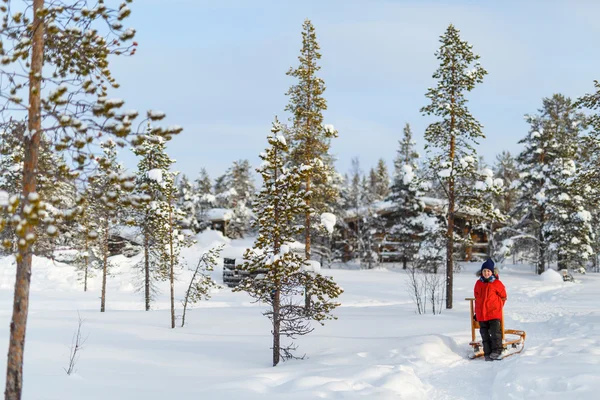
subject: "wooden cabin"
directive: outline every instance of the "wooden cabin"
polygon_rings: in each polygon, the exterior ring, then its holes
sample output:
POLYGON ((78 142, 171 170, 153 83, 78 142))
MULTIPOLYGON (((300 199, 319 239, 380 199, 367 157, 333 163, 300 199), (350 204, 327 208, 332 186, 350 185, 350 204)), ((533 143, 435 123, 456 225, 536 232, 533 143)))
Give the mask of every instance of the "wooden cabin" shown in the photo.
MULTIPOLYGON (((467 211, 459 209, 455 214, 455 232, 464 237, 470 237, 472 244, 464 247, 459 257, 459 261, 478 261, 486 258, 488 254, 488 233, 473 223, 475 218, 467 211)), ((372 210, 382 217, 383 222, 374 234, 373 250, 379 254, 381 262, 401 262, 401 254, 398 250, 398 242, 388 231, 394 224, 393 218, 394 204, 388 201, 374 203, 372 210)), ((349 247, 347 239, 354 236, 352 232, 356 229, 357 213, 350 211, 344 219, 346 228, 341 234, 342 240, 337 241, 340 243, 338 250, 341 254, 344 262, 356 257, 353 250, 349 247)), ((426 212, 443 220, 445 216, 445 200, 428 197, 423 197, 426 212)))

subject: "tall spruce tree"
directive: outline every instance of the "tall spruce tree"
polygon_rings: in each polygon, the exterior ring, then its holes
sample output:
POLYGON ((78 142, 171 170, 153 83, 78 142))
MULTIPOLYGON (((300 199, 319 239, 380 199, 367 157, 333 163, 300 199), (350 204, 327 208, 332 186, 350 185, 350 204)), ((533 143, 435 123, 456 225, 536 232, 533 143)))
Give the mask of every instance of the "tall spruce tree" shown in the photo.
MULTIPOLYGON (((295 165, 305 165, 309 168, 304 175, 304 186, 308 197, 306 199, 308 207, 303 218, 305 227, 304 236, 306 260, 310 260, 312 255, 311 245, 313 238, 322 232, 317 216, 322 213, 332 211, 328 204, 335 201, 339 195, 335 186, 331 184, 334 170, 329 153, 331 139, 337 137, 337 131, 330 125, 323 125, 323 113, 327 108, 327 104, 323 94, 325 90, 325 85, 323 80, 316 75, 320 68, 317 62, 321 58, 320 47, 317 42, 315 30, 310 20, 306 19, 303 24, 302 33, 302 48, 299 58, 299 66, 288 71, 287 75, 295 78, 299 81, 290 87, 286 94, 290 98, 285 110, 291 112, 293 123, 291 129, 290 157, 295 165)), ((306 307, 309 308, 310 294, 306 292, 306 307)))
POLYGON ((595 255, 592 259, 592 265, 595 271, 600 271, 598 259, 600 255, 600 188, 596 182, 600 182, 600 82, 594 80, 595 93, 587 94, 577 100, 576 105, 580 109, 588 111, 587 124, 589 129, 582 138, 581 149, 580 153, 582 157, 581 163, 582 167, 579 181, 579 185, 582 189, 581 193, 584 197, 592 213, 594 233, 594 241, 593 246, 595 255))
POLYGON ((479 63, 479 56, 473 53, 472 46, 460 39, 459 32, 453 25, 449 25, 444 35, 440 37, 441 46, 435 54, 441 65, 434 73, 433 78, 438 81, 436 86, 428 89, 426 96, 432 102, 420 110, 423 114, 437 116, 439 120, 429 125, 425 130, 426 148, 430 154, 429 165, 430 169, 443 188, 447 199, 446 274, 446 308, 450 309, 453 305, 453 276, 454 266, 453 259, 455 234, 454 229, 455 214, 459 198, 469 193, 470 198, 473 190, 460 183, 466 178, 476 174, 475 167, 476 152, 474 146, 480 138, 484 137, 481 124, 472 116, 467 107, 466 94, 475 88, 476 84, 481 83, 487 73, 479 63))
MULTIPOLYGON (((4 85, 0 96, 7 101, 0 106, 0 112, 3 116, 0 131, 5 130, 9 115, 16 120, 27 120, 23 143, 23 165, 21 187, 14 188, 7 204, 0 205, 15 229, 17 248, 15 252, 17 267, 8 353, 5 398, 12 400, 22 398, 22 372, 29 300, 32 252, 40 236, 60 236, 57 228, 52 224, 51 217, 42 217, 49 199, 38 193, 38 181, 47 173, 39 166, 41 142, 44 136, 50 137, 54 150, 64 156, 70 173, 64 175, 72 180, 86 176, 92 166, 96 144, 108 137, 115 137, 119 146, 125 145, 127 141, 136 141, 137 112, 122 112, 124 101, 108 97, 119 85, 112 76, 109 60, 116 56, 134 54, 136 42, 132 42, 136 30, 124 26, 124 22, 131 13, 127 0, 117 8, 100 3, 89 8, 86 1, 58 4, 37 0, 8 0, 0 8, 2 23, 1 36, 3 53, 0 77, 4 85), (45 230, 36 231, 36 227, 45 226, 45 230)), ((156 128, 154 134, 169 138, 183 129, 175 127, 167 129, 156 128)), ((164 114, 149 112, 148 117, 153 120, 164 119, 164 114)), ((78 209, 67 216, 72 219, 79 218, 78 209)))
POLYGON ((309 207, 306 201, 306 191, 301 187, 305 181, 304 174, 311 168, 307 166, 286 166, 288 146, 276 119, 268 137, 269 147, 260 156, 264 163, 257 170, 263 178, 263 187, 256 200, 254 211, 257 217, 255 224, 258 231, 258 235, 253 248, 246 251, 242 268, 250 272, 252 276, 245 279, 234 290, 245 291, 256 299, 270 305, 269 309, 264 313, 272 322, 273 330, 272 362, 275 367, 281 359, 293 358, 293 343, 287 346, 281 345, 281 336, 294 338, 311 332, 310 321, 316 321, 322 324, 325 320, 334 318, 330 313, 338 304, 333 301, 343 292, 331 278, 318 274, 311 276, 303 272, 312 267, 308 260, 292 251, 290 245, 296 236, 306 228, 296 223, 297 217, 306 213, 309 207), (300 306, 294 299, 296 295, 302 293, 302 288, 307 288, 315 299, 308 308, 300 306))
POLYGON ((528 115, 527 120, 531 126, 529 134, 519 143, 525 143, 525 148, 518 157, 521 172, 517 187, 521 193, 514 211, 517 222, 514 228, 521 233, 518 240, 528 242, 534 253, 533 261, 539 275, 544 272, 548 263, 556 256, 560 268, 570 262, 581 264, 581 259, 574 261, 576 257, 588 258, 588 247, 591 243, 588 213, 584 206, 585 201, 580 195, 579 177, 580 173, 576 165, 579 148, 579 134, 585 122, 585 117, 579 113, 569 98, 556 94, 549 98, 543 98, 543 106, 536 115, 528 115), (574 252, 579 255, 573 257, 574 252))

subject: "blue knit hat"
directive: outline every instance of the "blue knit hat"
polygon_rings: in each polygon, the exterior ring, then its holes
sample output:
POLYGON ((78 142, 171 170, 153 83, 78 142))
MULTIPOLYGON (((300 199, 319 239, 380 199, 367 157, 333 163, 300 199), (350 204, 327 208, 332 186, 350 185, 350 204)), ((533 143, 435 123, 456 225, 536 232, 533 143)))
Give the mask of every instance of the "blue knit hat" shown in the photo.
POLYGON ((482 264, 481 271, 482 273, 484 269, 487 269, 494 273, 494 267, 495 265, 492 259, 490 258, 489 258, 482 264))

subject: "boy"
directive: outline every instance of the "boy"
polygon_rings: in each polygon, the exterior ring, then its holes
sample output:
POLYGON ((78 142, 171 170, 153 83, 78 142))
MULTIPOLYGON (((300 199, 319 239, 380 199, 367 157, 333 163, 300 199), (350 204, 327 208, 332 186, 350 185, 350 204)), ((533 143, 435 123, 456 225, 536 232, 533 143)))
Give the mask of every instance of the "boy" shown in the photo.
POLYGON ((501 358, 501 353, 503 349, 501 327, 502 309, 507 298, 506 290, 503 284, 499 279, 497 271, 494 271, 494 263, 491 259, 487 259, 483 264, 480 271, 481 275, 477 281, 474 288, 475 306, 475 314, 474 318, 479 322, 485 359, 487 361, 493 361, 501 358))

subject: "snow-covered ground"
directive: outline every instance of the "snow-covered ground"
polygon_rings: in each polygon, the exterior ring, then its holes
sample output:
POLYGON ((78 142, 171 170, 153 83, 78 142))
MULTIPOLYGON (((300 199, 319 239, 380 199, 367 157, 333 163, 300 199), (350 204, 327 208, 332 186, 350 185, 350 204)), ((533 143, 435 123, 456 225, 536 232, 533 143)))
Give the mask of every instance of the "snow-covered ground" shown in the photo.
MULTIPOLYGON (((552 272, 537 277, 529 266, 508 265, 501 268, 501 278, 507 287, 509 299, 505 307, 506 327, 527 331, 525 352, 501 361, 468 360, 470 334, 469 307, 464 298, 471 296, 478 264, 466 264, 455 277, 455 308, 438 315, 418 315, 406 289, 407 276, 400 270, 378 270, 325 269, 345 290, 335 314, 340 318, 295 341, 307 359, 284 362, 272 368, 270 323, 261 313, 263 306, 252 303, 247 295, 224 288, 215 292, 212 299, 189 311, 184 328, 169 329, 168 294, 166 284, 150 312, 143 311, 142 295, 136 291, 131 266, 137 259, 113 258, 117 265, 109 281, 106 313, 99 313, 99 275, 92 279, 89 291, 85 294, 72 267, 44 259, 35 258, 25 358, 24 399, 34 400, 109 399, 281 399, 485 399, 597 399, 600 388, 600 274, 577 275, 576 283, 564 283, 552 272), (78 312, 84 320, 82 331, 87 340, 76 365, 76 373, 68 377, 63 369, 67 367, 71 340, 77 328, 78 312)), ((0 258, 0 349, 7 349, 14 277, 14 261, 0 258)), ((202 250, 219 243, 227 243, 223 256, 238 257, 252 241, 230 241, 213 232, 200 236, 198 245, 184 253, 192 265, 202 250)), ((177 287, 178 298, 182 297, 190 274, 182 271, 177 287)), ((221 282, 221 268, 213 274, 221 282)), ((5 360, 2 356, 0 370, 5 371, 5 360)), ((0 383, 4 388, 3 371, 0 383)))

